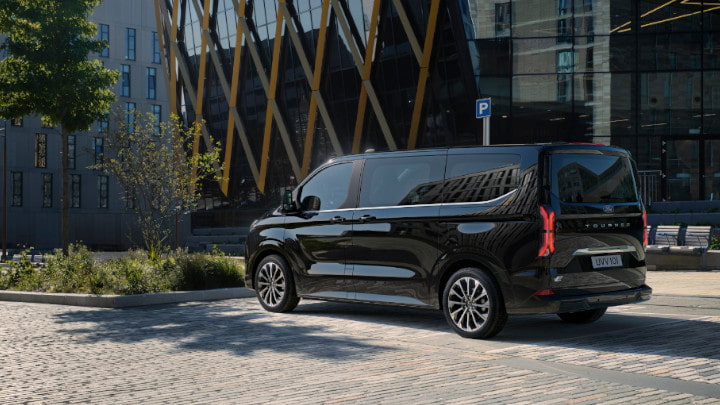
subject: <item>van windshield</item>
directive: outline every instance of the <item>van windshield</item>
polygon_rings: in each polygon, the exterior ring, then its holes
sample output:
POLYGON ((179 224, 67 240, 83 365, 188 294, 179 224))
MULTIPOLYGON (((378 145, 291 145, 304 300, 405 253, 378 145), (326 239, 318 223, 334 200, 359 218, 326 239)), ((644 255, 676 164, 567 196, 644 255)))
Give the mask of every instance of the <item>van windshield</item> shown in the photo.
POLYGON ((638 200, 631 162, 628 158, 614 155, 606 155, 573 153, 565 154, 550 154, 550 179, 552 194, 563 202, 576 203, 601 203, 624 202, 635 202, 638 200))

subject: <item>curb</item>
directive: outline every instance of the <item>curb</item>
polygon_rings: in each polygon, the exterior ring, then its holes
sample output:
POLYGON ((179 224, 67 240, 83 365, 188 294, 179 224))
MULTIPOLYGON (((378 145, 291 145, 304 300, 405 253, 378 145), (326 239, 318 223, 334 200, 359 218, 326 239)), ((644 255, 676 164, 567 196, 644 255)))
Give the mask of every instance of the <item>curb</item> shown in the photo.
POLYGON ((244 287, 230 288, 204 290, 128 295, 108 295, 30 292, 14 291, 0 291, 0 301, 6 301, 49 304, 78 306, 108 308, 122 308, 196 301, 206 301, 256 297, 255 292, 244 287))

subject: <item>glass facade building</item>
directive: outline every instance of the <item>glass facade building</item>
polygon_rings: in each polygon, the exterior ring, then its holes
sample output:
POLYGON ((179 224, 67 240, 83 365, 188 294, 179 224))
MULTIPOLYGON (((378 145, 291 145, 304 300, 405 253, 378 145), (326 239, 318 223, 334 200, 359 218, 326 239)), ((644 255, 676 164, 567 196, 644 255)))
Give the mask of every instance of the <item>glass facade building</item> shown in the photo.
POLYGON ((642 174, 647 200, 717 200, 720 196, 720 1, 679 0, 495 0, 156 0, 164 69, 170 84, 170 107, 190 122, 204 121, 201 146, 218 140, 223 148, 222 182, 208 190, 221 198, 208 198, 200 208, 266 206, 276 203, 281 190, 292 186, 329 157, 370 150, 388 150, 482 144, 484 126, 475 116, 475 101, 491 97, 490 142, 494 144, 568 141, 619 145, 631 151, 642 174))

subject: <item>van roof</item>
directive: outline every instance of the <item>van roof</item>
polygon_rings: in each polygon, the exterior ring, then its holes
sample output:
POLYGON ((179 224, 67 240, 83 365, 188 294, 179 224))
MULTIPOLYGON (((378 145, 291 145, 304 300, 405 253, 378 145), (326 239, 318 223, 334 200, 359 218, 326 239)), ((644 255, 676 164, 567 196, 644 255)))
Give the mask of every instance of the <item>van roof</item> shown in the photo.
POLYGON ((370 151, 363 153, 343 156, 331 159, 330 161, 335 162, 361 159, 366 158, 376 158, 390 156, 414 156, 428 154, 435 154, 450 151, 468 152, 468 151, 488 153, 527 153, 534 150, 537 153, 542 151, 565 150, 597 150, 610 151, 631 155, 628 151, 620 147, 588 143, 575 143, 560 142, 556 143, 520 144, 501 144, 486 146, 471 146, 436 148, 424 148, 408 150, 388 151, 370 151))

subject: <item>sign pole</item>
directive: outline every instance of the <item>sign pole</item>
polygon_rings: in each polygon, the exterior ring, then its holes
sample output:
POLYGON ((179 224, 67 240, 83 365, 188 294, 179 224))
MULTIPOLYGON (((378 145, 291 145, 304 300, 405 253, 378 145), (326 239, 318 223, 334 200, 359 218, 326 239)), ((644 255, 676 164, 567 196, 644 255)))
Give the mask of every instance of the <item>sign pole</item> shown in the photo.
POLYGON ((482 143, 485 147, 490 145, 490 128, 491 106, 491 98, 487 98, 483 99, 476 99, 476 119, 482 119, 483 133, 483 139, 482 143))
POLYGON ((483 125, 483 145, 485 146, 489 146, 490 144, 490 117, 488 116, 483 118, 482 117, 483 125))

